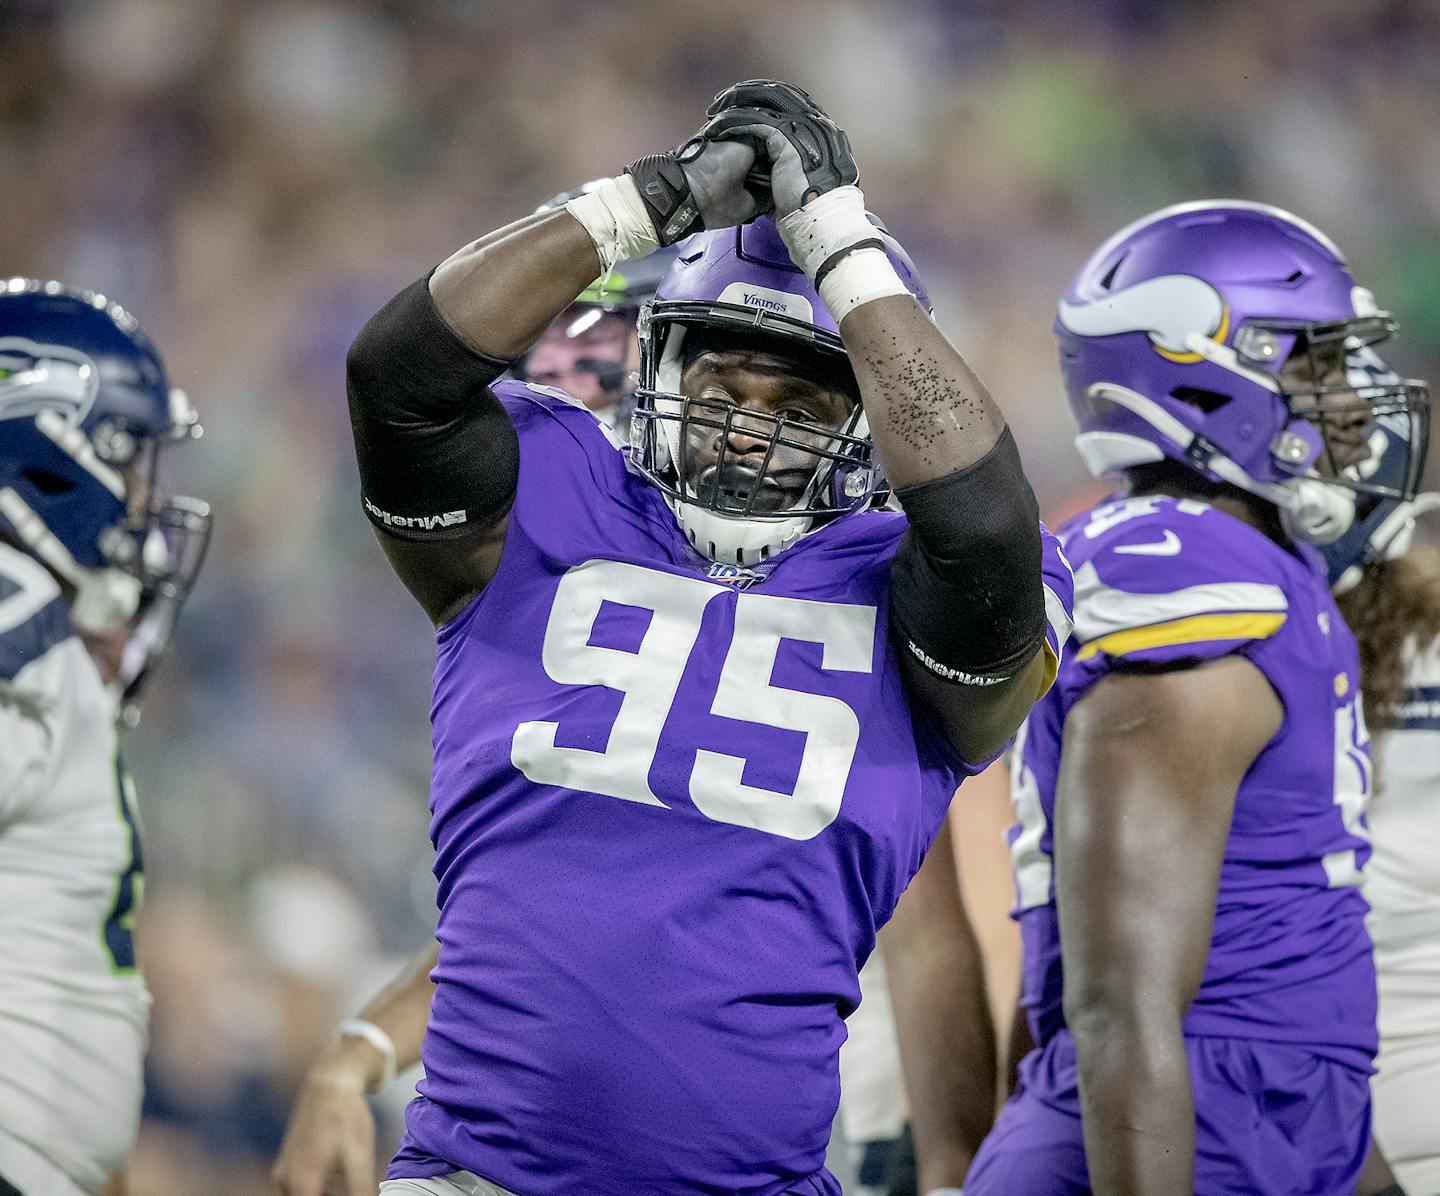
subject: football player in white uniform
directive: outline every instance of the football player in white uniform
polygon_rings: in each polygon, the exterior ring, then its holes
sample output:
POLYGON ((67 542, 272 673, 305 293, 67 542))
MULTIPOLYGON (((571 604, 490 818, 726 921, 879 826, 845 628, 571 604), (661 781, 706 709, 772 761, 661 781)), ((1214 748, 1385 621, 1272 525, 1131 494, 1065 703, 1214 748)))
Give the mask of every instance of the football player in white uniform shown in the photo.
MULTIPOLYGON (((1428 493, 1409 503, 1381 499, 1368 503, 1348 536, 1324 548, 1338 602, 1360 646, 1362 687, 1376 765, 1376 791, 1367 813, 1373 849, 1365 886, 1378 977, 1380 1048, 1373 1085, 1375 1140, 1403 1190, 1417 1196, 1440 1193, 1440 1123, 1432 1103, 1440 1088, 1440 877, 1440 657, 1440 551, 1411 546, 1416 516, 1440 508, 1440 494, 1428 493)), ((1374 452, 1376 482, 1389 483, 1404 449, 1395 427, 1383 428, 1374 452)))
POLYGON ((194 499, 160 499, 153 485, 160 446, 196 436, 199 428, 184 393, 169 388, 161 362, 129 313, 99 295, 23 278, 0 283, 0 959, 0 1192, 55 1196, 100 1192, 122 1165, 138 1127, 150 997, 136 965, 132 928, 143 885, 139 818, 119 750, 117 724, 161 650, 201 562, 209 533, 209 511, 194 499))

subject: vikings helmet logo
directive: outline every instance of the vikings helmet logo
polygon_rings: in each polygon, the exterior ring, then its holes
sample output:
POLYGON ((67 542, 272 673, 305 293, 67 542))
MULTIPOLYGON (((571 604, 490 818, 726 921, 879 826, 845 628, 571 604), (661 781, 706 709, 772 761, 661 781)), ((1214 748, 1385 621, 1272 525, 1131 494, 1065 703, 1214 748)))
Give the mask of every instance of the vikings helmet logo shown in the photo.
POLYGON ((1229 330, 1229 311, 1219 291, 1196 276, 1176 274, 1156 277, 1108 294, 1092 302, 1074 304, 1061 300, 1058 316, 1063 327, 1078 335, 1095 337, 1145 331, 1157 353, 1171 361, 1188 364, 1204 359, 1188 347, 1187 337, 1198 334, 1222 343, 1229 330))

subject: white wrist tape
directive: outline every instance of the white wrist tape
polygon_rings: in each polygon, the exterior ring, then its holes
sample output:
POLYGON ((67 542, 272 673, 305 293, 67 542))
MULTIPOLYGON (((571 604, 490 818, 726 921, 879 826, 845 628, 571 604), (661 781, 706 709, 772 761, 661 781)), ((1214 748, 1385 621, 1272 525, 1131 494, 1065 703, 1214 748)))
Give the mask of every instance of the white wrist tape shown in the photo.
POLYGON ((565 209, 583 225, 591 238, 601 262, 601 276, 607 275, 617 262, 634 260, 654 252, 659 246, 658 237, 633 179, 628 175, 621 175, 584 194, 566 202, 565 209))
POLYGON ((910 294, 884 251, 877 248, 861 248, 853 251, 839 261, 820 281, 818 290, 837 325, 855 308, 880 298, 910 294))
POLYGON ((883 250, 873 245, 881 235, 865 213, 863 193, 855 186, 844 186, 825 193, 779 221, 779 230, 793 260, 813 281, 818 277, 819 292, 837 325, 854 308, 875 299, 909 293, 883 250))
POLYGON ((878 232, 865 213, 863 192, 855 185, 836 188, 823 194, 778 221, 779 231, 793 261, 812 279, 828 258, 846 246, 877 237, 878 232))
POLYGON ((381 1054, 383 1061, 382 1073, 376 1081, 368 1085, 368 1091, 375 1092, 388 1086, 397 1076, 397 1051, 393 1040, 389 1034, 373 1022, 357 1018, 351 1018, 341 1022, 338 1032, 342 1038, 351 1037, 363 1039, 381 1054))

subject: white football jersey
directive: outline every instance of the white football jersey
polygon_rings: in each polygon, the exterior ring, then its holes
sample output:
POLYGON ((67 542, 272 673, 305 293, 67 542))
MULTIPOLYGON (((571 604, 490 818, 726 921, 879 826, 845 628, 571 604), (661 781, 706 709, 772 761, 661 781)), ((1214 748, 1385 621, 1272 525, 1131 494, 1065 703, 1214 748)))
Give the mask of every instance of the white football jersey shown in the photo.
POLYGON ((1369 919, 1378 974, 1380 1046, 1374 1083, 1374 1133, 1391 1167, 1408 1192, 1440 1192, 1440 1119, 1435 1116, 1434 1099, 1440 1091, 1440 640, 1423 647, 1407 644, 1406 689, 1397 710, 1382 713, 1383 731, 1376 740, 1378 789, 1368 817, 1375 847, 1367 868, 1366 894, 1373 908, 1369 919))
POLYGON ((1440 876, 1440 638, 1423 648, 1407 644, 1408 663, 1405 692, 1398 710, 1382 713, 1383 732, 1376 739, 1378 793, 1367 814, 1375 851, 1367 868, 1366 895, 1372 907, 1370 921, 1382 996, 1380 1018, 1382 1034, 1440 1034, 1440 876))
POLYGON ((136 965, 131 927, 142 891, 140 832, 134 797, 118 754, 115 707, 81 641, 71 631, 67 607, 52 577, 31 558, 0 543, 0 1062, 0 1173, 30 1192, 19 1176, 42 1158, 84 1191, 98 1191, 129 1153, 138 1125, 150 998, 136 965))
POLYGON ((1380 975, 1380 1055, 1375 1061, 1375 1137, 1406 1192, 1440 1192, 1440 1120, 1434 1112, 1434 1098, 1440 1090, 1440 638, 1426 646, 1407 644, 1404 695, 1397 710, 1377 712, 1385 729, 1377 738, 1378 789, 1368 815, 1376 852, 1369 859, 1365 892, 1372 907, 1368 926, 1375 941, 1375 967, 1380 975))

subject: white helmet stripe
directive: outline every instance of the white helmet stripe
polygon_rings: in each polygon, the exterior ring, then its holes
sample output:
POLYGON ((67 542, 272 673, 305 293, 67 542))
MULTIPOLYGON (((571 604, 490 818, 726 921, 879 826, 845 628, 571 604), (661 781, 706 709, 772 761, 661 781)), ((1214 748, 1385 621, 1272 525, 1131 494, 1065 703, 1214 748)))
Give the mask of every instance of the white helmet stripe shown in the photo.
POLYGON ((117 498, 123 502, 127 496, 124 476, 100 460, 86 435, 77 427, 70 424, 58 412, 47 410, 39 413, 35 418, 37 428, 117 498))
POLYGON ((11 524, 22 543, 57 574, 78 589, 84 580, 86 573, 66 547, 49 529, 41 518, 15 490, 9 487, 0 490, 0 514, 11 524))

